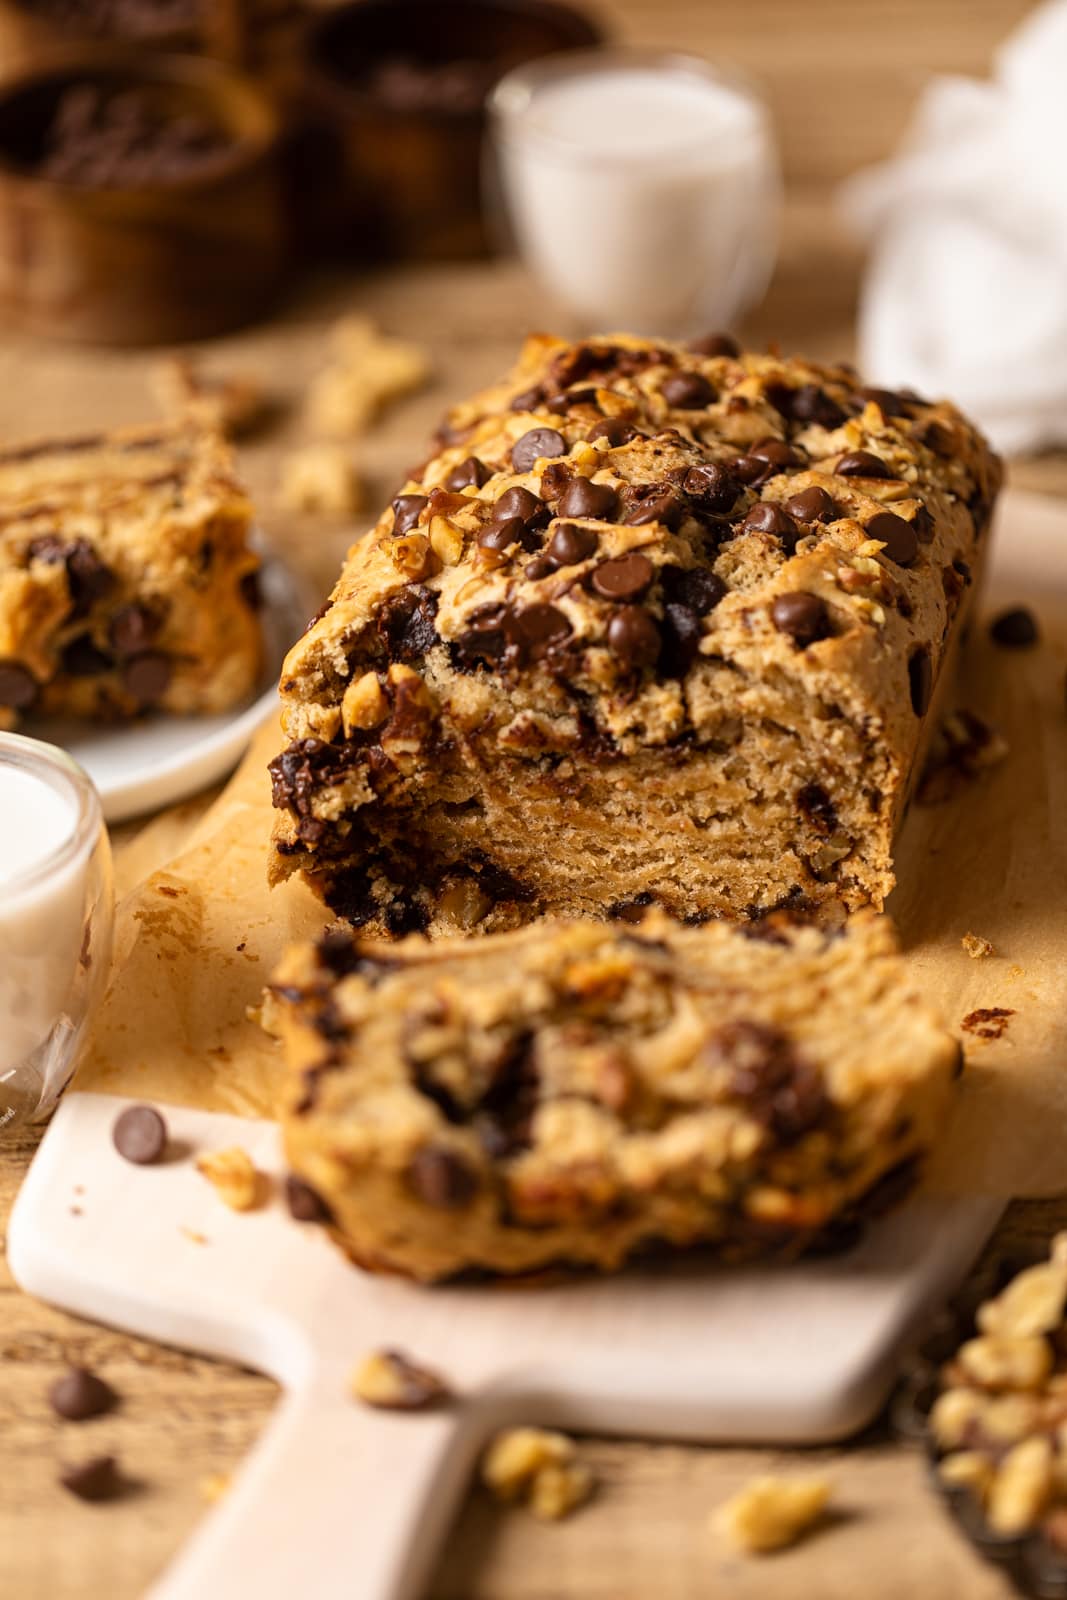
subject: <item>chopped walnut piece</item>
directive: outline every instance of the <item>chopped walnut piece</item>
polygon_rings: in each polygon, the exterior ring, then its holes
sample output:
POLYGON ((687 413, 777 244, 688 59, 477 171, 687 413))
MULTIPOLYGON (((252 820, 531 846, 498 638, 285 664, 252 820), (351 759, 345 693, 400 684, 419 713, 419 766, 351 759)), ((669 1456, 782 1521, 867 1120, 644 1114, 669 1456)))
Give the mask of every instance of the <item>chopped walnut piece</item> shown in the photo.
POLYGON ((353 1373, 350 1389, 354 1397, 371 1406, 382 1409, 405 1410, 422 1410, 439 1404, 450 1397, 449 1387, 437 1373, 414 1362, 402 1352, 394 1349, 374 1351, 363 1359, 353 1373))
POLYGON ((1036 1522, 1047 1504, 1052 1490, 1052 1444, 1047 1437, 1039 1435, 1023 1440, 1008 1452, 996 1472, 988 1491, 988 1522, 997 1534, 1010 1535, 1021 1533, 1036 1522))
POLYGON ((977 1312, 977 1325, 983 1334, 1016 1339, 1051 1333, 1062 1323, 1067 1294, 1067 1263, 1055 1259, 1036 1265, 1018 1274, 997 1297, 984 1303, 977 1312))
POLYGON ((259 1194, 259 1175, 246 1151, 237 1145, 223 1150, 204 1154, 196 1162, 197 1169, 213 1186, 221 1199, 234 1211, 246 1211, 255 1207, 259 1194))
POLYGON ((996 952, 993 944, 988 939, 969 932, 962 937, 961 946, 971 959, 980 959, 994 956, 996 952))
POLYGON ((994 1475, 993 1461, 980 1451, 964 1450, 947 1455, 939 1462, 937 1470, 941 1482, 949 1487, 969 1489, 980 1501, 984 1501, 994 1475))
POLYGON ((594 1476, 588 1466, 579 1461, 574 1441, 562 1433, 530 1427, 521 1427, 498 1434, 487 1450, 481 1468, 483 1481, 496 1498, 504 1502, 525 1501, 533 1514, 542 1520, 560 1520, 588 1499, 595 1485, 594 1476))
POLYGON ((248 376, 237 374, 222 376, 207 375, 191 360, 180 358, 171 358, 159 363, 152 375, 152 385, 161 408, 169 419, 178 422, 186 421, 231 438, 249 435, 263 425, 275 408, 262 383, 248 376))
POLYGON ((202 1498, 209 1504, 213 1505, 219 1503, 228 1492, 231 1484, 230 1474, 217 1472, 205 1475, 200 1481, 199 1487, 202 1498))
POLYGON ((352 457, 343 445, 321 443, 307 446, 293 452, 283 461, 279 486, 279 499, 284 507, 295 512, 344 517, 359 512, 364 502, 363 486, 352 457))
POLYGON ((1004 1337, 997 1335, 985 1335, 968 1341, 958 1351, 956 1360, 966 1378, 986 1389, 1037 1390, 1051 1373, 1053 1363, 1052 1350, 1045 1339, 1038 1337, 1004 1337))
POLYGON ((942 1450, 957 1450, 968 1436, 972 1425, 983 1411, 984 1397, 969 1388, 953 1387, 943 1391, 936 1399, 930 1413, 929 1423, 934 1439, 942 1450))
POLYGON ((794 1543, 818 1523, 826 1510, 832 1487, 827 1479, 819 1477, 788 1479, 772 1475, 751 1479, 741 1491, 719 1508, 714 1515, 714 1525, 741 1551, 756 1554, 782 1549, 794 1543))
POLYGON ((307 399, 313 427, 328 435, 341 437, 363 432, 391 402, 423 386, 430 372, 425 354, 418 345, 382 335, 369 319, 350 315, 336 324, 329 336, 334 358, 312 383, 307 399))

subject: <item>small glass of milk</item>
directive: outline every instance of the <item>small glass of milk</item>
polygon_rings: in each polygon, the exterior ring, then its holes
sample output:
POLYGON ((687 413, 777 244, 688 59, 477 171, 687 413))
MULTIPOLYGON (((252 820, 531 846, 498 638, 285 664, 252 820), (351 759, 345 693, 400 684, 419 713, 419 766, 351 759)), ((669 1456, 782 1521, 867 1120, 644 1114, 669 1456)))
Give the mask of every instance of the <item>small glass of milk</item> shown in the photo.
POLYGON ((767 111, 743 82, 695 57, 606 49, 540 58, 502 78, 490 100, 495 156, 489 181, 498 189, 518 251, 528 266, 589 330, 685 335, 727 326, 764 294, 774 264, 780 185, 775 143, 767 111))
POLYGON ((0 733, 0 1133, 49 1113, 73 1072, 89 1017, 106 981, 111 945, 113 891, 109 845, 95 788, 79 766, 59 748, 14 734, 0 733))

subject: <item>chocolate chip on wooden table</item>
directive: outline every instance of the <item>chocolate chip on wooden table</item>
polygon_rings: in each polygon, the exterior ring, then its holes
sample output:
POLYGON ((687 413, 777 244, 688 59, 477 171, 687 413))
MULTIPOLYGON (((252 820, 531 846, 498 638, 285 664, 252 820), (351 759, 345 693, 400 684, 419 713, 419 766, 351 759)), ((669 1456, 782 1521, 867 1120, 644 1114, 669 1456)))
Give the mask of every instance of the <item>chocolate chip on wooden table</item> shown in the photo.
POLYGON ((330 1208, 313 1187, 299 1176, 289 1173, 285 1181, 285 1193, 287 1205, 291 1216, 294 1220, 302 1223, 325 1224, 332 1222, 333 1218, 330 1208))
POLYGON ((857 450, 846 453, 839 458, 833 470, 838 476, 855 476, 876 479, 889 479, 895 476, 891 467, 877 455, 865 450, 857 450))
POLYGON ((701 511, 713 513, 726 513, 732 508, 740 491, 738 482, 725 466, 712 462, 688 470, 682 481, 684 492, 694 500, 701 511))
POLYGON ((584 518, 595 520, 609 520, 617 509, 618 501, 618 492, 611 484, 597 484, 584 477, 577 477, 570 480, 559 497, 558 510, 561 516, 584 518))
POLYGON ((882 554, 899 566, 905 567, 910 566, 918 554, 919 542, 916 532, 908 521, 893 512, 884 511, 876 514, 867 524, 865 530, 869 538, 880 541, 884 546, 882 554))
POLYGON ((158 1162, 164 1153, 167 1142, 167 1127, 163 1117, 153 1106, 141 1104, 126 1108, 117 1118, 112 1129, 112 1140, 117 1151, 126 1160, 138 1165, 150 1165, 158 1162))
POLYGON ((545 555, 555 567, 571 566, 587 559, 594 554, 598 546, 598 537, 595 531, 570 523, 563 523, 557 527, 545 551, 545 555))
POLYGON ((912 707, 917 717, 922 717, 929 707, 932 688, 932 667, 928 650, 924 645, 913 650, 908 663, 909 688, 912 707))
POLYGON ((445 488, 452 492, 457 492, 468 486, 481 487, 486 483, 491 475, 490 469, 477 457, 469 456, 452 469, 445 481, 445 488))
POLYGON ((56 1414, 68 1421, 83 1421, 102 1415, 114 1407, 119 1399, 116 1393, 107 1383, 88 1368, 73 1366, 53 1384, 49 1391, 49 1400, 56 1414))
POLYGON ((394 522, 392 532, 398 537, 410 531, 417 524, 420 514, 428 504, 428 497, 420 494, 403 494, 393 500, 394 522))
POLYGON ((780 539, 784 546, 790 549, 794 548, 799 532, 797 525, 791 516, 778 505, 770 502, 762 502, 753 506, 740 523, 740 530, 744 532, 762 532, 780 539))
POLYGON ((166 655, 157 651, 146 651, 128 659, 122 667, 122 684, 127 693, 143 708, 157 703, 164 695, 170 683, 172 675, 172 663, 166 655))
POLYGON ((408 1168, 409 1182, 415 1194, 427 1204, 436 1208, 449 1210, 465 1208, 470 1204, 479 1186, 478 1176, 461 1156, 442 1146, 427 1145, 418 1150, 408 1168))
POLYGON ((832 520, 837 514, 837 509, 829 493, 821 487, 813 485, 790 496, 782 504, 785 511, 797 521, 803 524, 810 524, 832 520))
POLYGON ((712 357, 724 357, 737 358, 741 352, 741 347, 737 340, 727 333, 716 332, 704 335, 689 342, 687 348, 694 353, 712 357))
POLYGON ((101 1455, 78 1465, 63 1469, 59 1476, 60 1484, 79 1499, 93 1504, 115 1499, 122 1493, 124 1485, 115 1456, 101 1455))
POLYGON ((567 454, 568 448, 565 438, 556 430, 545 426, 528 430, 516 442, 511 451, 511 461, 516 472, 525 472, 530 470, 539 459, 554 458, 567 454))
POLYGON ((658 657, 661 645, 661 634, 654 618, 639 605, 626 605, 614 614, 608 628, 608 643, 612 652, 625 667, 636 669, 652 665, 658 657))
POLYGON ((689 372, 678 372, 670 375, 665 379, 661 387, 661 394, 672 408, 689 410, 702 409, 713 403, 716 398, 715 390, 709 381, 701 374, 689 372))
POLYGON ((634 600, 645 592, 653 580, 654 570, 652 562, 641 552, 632 552, 606 561, 596 568, 591 579, 592 587, 598 595, 609 600, 634 600))
MULTIPOLYGON (((1034 615, 1027 608, 1019 607, 1003 611, 994 618, 989 627, 990 636, 1000 646, 1014 649, 1027 648, 1037 643, 1039 636, 1039 629, 1034 615)), ((0 702, 4 697, 0 691, 0 702)))
POLYGON ((792 638, 800 649, 827 636, 829 629, 829 615, 825 604, 821 597, 806 591, 790 591, 776 596, 771 608, 771 618, 776 629, 792 638))
POLYGON ((36 698, 38 690, 37 682, 30 671, 19 662, 0 660, 0 706, 4 706, 17 710, 24 710, 30 708, 36 698))

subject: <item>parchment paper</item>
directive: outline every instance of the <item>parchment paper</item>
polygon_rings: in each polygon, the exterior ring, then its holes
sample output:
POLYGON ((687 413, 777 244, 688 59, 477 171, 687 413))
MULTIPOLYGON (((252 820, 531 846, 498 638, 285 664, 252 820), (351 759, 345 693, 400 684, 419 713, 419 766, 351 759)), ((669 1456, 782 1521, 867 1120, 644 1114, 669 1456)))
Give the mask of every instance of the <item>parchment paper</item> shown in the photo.
MULTIPOLYGON (((984 612, 1024 600, 1039 614, 1043 635, 1039 647, 1021 652, 997 648, 979 625, 964 653, 955 703, 979 713, 1006 736, 1011 749, 1004 763, 965 784, 942 806, 913 806, 898 849, 898 888, 890 903, 918 981, 964 1044, 967 1062, 958 1103, 934 1175, 939 1185, 1005 1195, 1047 1195, 1067 1190, 1067 712, 1064 697, 1067 632, 1067 506, 1015 494, 1004 505, 984 612), (978 1009, 1010 1009, 1002 1037, 989 1041, 961 1029, 962 1018, 978 1009), (996 955, 974 961, 960 945, 967 932, 992 941, 996 955)), ((264 875, 271 818, 266 763, 281 746, 278 728, 265 726, 230 785, 206 811, 196 805, 163 815, 119 855, 120 880, 134 884, 119 905, 113 980, 78 1086, 247 1114, 269 1114, 279 1067, 275 1046, 248 1016, 287 941, 316 933, 326 919, 323 909, 299 882, 269 892, 264 875)))

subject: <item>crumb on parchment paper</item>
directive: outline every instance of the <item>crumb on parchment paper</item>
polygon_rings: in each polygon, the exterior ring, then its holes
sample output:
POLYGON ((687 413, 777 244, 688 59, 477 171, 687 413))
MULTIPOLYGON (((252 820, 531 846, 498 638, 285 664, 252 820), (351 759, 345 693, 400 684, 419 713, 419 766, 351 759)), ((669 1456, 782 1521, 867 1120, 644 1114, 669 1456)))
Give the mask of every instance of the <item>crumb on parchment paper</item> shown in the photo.
POLYGON ((1010 1018, 1017 1014, 1013 1008, 994 1007, 974 1009, 962 1019, 961 1029, 979 1038, 987 1040, 996 1040, 1001 1038, 1007 1029, 1010 1018))
POLYGON ((260 1196, 261 1188, 261 1177, 245 1150, 238 1145, 218 1151, 206 1153, 198 1158, 196 1164, 197 1169, 213 1186, 221 1199, 233 1210, 246 1211, 254 1208, 260 1196))
POLYGON ((962 937, 961 946, 971 959, 980 959, 994 956, 996 953, 995 948, 991 941, 969 931, 962 937))

